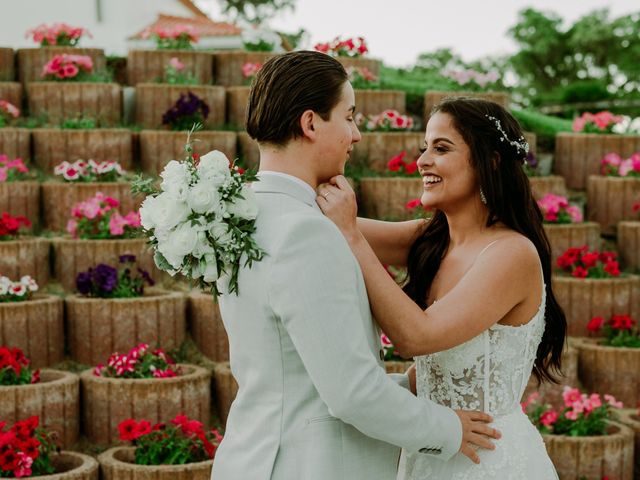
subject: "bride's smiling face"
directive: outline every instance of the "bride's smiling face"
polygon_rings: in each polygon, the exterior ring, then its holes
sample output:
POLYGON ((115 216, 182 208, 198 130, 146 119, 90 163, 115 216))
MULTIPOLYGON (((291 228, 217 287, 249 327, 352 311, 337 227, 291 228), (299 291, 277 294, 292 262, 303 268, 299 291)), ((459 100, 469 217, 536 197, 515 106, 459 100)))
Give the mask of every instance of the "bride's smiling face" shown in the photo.
POLYGON ((454 126, 453 119, 449 114, 439 112, 431 116, 427 125, 422 153, 417 162, 423 181, 424 189, 421 199, 423 205, 444 210, 466 203, 479 195, 479 189, 477 176, 471 164, 471 156, 469 147, 454 126))

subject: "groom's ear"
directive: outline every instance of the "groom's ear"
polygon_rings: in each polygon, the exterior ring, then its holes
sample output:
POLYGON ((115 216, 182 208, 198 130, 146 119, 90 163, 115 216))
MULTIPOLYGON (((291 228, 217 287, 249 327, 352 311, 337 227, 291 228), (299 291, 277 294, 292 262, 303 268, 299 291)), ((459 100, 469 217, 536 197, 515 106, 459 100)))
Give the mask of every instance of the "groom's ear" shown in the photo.
POLYGON ((300 126, 304 137, 312 140, 316 140, 317 132, 314 123, 316 120, 316 114, 311 110, 305 110, 302 114, 300 118, 300 126))

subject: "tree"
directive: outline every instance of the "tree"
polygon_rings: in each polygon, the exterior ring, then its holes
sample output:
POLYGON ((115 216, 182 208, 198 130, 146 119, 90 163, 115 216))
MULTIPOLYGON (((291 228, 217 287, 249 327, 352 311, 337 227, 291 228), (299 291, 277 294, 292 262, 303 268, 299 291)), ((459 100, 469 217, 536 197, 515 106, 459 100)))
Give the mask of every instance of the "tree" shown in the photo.
POLYGON ((237 20, 243 20, 253 24, 258 24, 275 16, 283 10, 294 10, 296 0, 219 0, 224 13, 229 14, 237 20))

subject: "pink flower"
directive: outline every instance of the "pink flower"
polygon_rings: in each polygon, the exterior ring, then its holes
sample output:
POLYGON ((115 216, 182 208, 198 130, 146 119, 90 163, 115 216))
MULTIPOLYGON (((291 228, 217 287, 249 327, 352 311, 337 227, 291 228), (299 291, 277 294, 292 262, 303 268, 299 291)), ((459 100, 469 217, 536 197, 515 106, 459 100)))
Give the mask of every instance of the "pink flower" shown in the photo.
POLYGON ((580 391, 576 388, 572 388, 568 386, 565 386, 563 392, 563 399, 566 407, 572 407, 576 402, 580 402, 582 397, 580 391))
POLYGON ((70 219, 67 224, 66 230, 71 236, 75 238, 77 235, 77 220, 73 219, 70 219))
POLYGON ((68 167, 62 174, 64 179, 70 181, 77 180, 80 176, 80 171, 72 167, 68 167))
POLYGON ((172 57, 169 61, 169 65, 176 70, 179 71, 183 70, 185 68, 185 64, 180 61, 177 57, 172 57))
POLYGON ((549 427, 556 423, 558 419, 558 414, 554 410, 550 410, 548 411, 547 411, 541 415, 540 420, 541 424, 547 427, 549 427))
POLYGON ((16 467, 13 471, 14 477, 18 478, 31 476, 32 472, 31 468, 33 461, 33 459, 23 452, 18 450, 17 455, 18 462, 16 467))
POLYGON ((8 169, 5 167, 0 167, 0 182, 4 182, 7 180, 8 176, 8 169))
POLYGON ((601 162, 604 166, 605 165, 619 166, 622 161, 622 158, 616 153, 610 153, 606 155, 605 156, 601 162))
POLYGON ((116 236, 120 236, 124 234, 124 227, 126 226, 126 222, 124 218, 120 214, 116 212, 111 217, 109 223, 109 227, 111 235, 116 236))
POLYGON ((624 408, 623 403, 619 401, 616 400, 615 397, 609 394, 604 394, 604 399, 608 404, 614 408, 620 408, 618 409, 624 408))
POLYGON ((388 337, 383 333, 381 335, 381 342, 383 346, 392 346, 392 343, 388 337))
POLYGON ((565 413, 565 417, 570 420, 577 420, 579 413, 574 410, 570 410, 565 413))

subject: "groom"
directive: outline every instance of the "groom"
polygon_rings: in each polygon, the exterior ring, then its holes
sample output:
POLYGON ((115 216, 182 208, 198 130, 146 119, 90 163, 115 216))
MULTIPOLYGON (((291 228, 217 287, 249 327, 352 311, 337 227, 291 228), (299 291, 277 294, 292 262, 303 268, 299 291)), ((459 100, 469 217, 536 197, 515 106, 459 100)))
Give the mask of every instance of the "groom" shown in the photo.
POLYGON ((253 185, 259 207, 255 240, 269 255, 239 273, 239 295, 222 295, 219 305, 230 342, 231 369, 240 387, 228 418, 225 436, 214 460, 212 480, 395 480, 400 447, 447 460, 464 446, 470 457, 476 455, 470 444, 487 445, 486 435, 492 435, 487 415, 476 412, 458 412, 415 397, 408 389, 408 375, 389 376, 384 371, 379 331, 372 320, 362 273, 344 238, 332 222, 323 216, 316 203, 315 187, 342 172, 354 144, 361 138, 354 121, 354 92, 339 61, 319 52, 292 52, 266 61, 251 88, 247 116, 247 131, 260 145, 260 181, 253 185))

